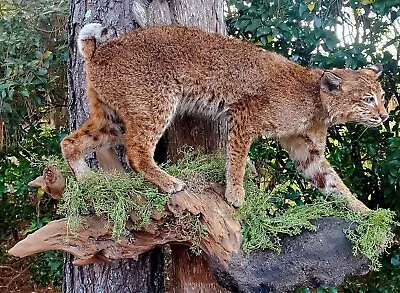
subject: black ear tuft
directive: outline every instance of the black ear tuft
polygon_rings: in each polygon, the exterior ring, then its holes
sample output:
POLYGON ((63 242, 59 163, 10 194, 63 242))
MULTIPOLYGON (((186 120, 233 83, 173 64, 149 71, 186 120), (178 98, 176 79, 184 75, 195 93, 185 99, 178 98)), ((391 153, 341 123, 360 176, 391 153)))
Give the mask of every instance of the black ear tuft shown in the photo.
POLYGON ((383 67, 382 64, 378 64, 380 63, 376 64, 365 69, 368 70, 369 70, 376 79, 379 78, 383 71, 383 67))
POLYGON ((321 79, 321 88, 327 89, 327 90, 331 92, 338 91, 340 87, 341 82, 341 78, 329 71, 325 71, 321 79))

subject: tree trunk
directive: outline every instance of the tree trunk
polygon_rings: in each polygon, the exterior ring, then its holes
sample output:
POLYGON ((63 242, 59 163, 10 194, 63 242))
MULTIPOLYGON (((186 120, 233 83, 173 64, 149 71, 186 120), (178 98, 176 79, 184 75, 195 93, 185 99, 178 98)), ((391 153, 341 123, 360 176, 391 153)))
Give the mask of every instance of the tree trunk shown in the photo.
MULTIPOLYGON (((159 0, 150 1, 142 0, 109 1, 103 0, 73 0, 71 3, 68 30, 69 35, 70 57, 68 75, 70 131, 79 127, 88 118, 88 105, 85 96, 85 74, 83 68, 83 60, 78 54, 76 44, 77 35, 84 24, 96 21, 115 28, 118 36, 135 28, 139 25, 176 24, 198 26, 209 32, 226 33, 223 12, 224 0, 173 0, 169 1, 159 0)), ((120 261, 109 264, 87 266, 80 268, 74 268, 71 255, 65 258, 65 280, 63 288, 63 292, 141 292, 163 292, 162 268, 156 260, 161 260, 160 249, 140 256, 138 262, 132 261, 120 261)), ((169 159, 176 160, 178 156, 178 149, 185 145, 200 147, 205 151, 209 152, 224 146, 227 126, 221 122, 184 117, 174 122, 163 141, 168 143, 161 148, 164 153, 160 156, 165 158, 167 151, 169 159)), ((181 274, 174 274, 173 283, 179 284, 179 292, 223 292, 210 273, 203 257, 186 257, 188 252, 184 247, 173 247, 173 263, 175 272, 186 272, 181 274), (193 273, 203 277, 193 279, 193 273)), ((89 164, 96 165, 94 153, 88 156, 89 164)))
POLYGON ((172 280, 173 292, 179 293, 204 292, 220 293, 227 292, 227 290, 218 285, 214 275, 210 271, 208 261, 204 254, 197 256, 190 252, 187 246, 179 245, 171 245, 172 257, 172 280))
MULTIPOLYGON (((108 263, 88 265, 81 267, 77 267, 72 264, 73 256, 67 254, 65 258, 63 292, 68 293, 85 292, 89 293, 136 292, 164 292, 163 265, 163 254, 162 249, 156 249, 139 256, 137 261, 132 259, 115 261, 108 263)), ((72 0, 70 8, 70 15, 68 24, 69 46, 70 57, 68 65, 68 105, 70 130, 72 131, 79 127, 88 117, 88 103, 85 93, 85 75, 83 63, 83 58, 79 55, 76 44, 77 36, 83 25, 92 22, 100 22, 115 28, 119 36, 137 27, 133 18, 133 0, 116 1, 102 0, 72 0)), ((88 159, 91 166, 95 165, 94 154, 90 154, 88 159)))
POLYGON ((163 276, 164 258, 163 253, 161 248, 156 248, 139 256, 137 261, 129 259, 82 266, 76 266, 73 264, 74 258, 71 254, 65 254, 64 276, 63 289, 63 293, 112 293, 116 292, 121 293, 152 293, 164 291, 163 276))
MULTIPOLYGON (((169 1, 157 0, 152 1, 148 10, 148 16, 147 25, 176 24, 199 27, 206 31, 226 34, 223 9, 225 1, 219 0, 173 0, 169 1)), ((167 132, 165 137, 167 154, 168 159, 175 162, 179 157, 179 150, 185 146, 192 146, 196 148, 201 148, 204 152, 208 153, 225 146, 227 131, 227 125, 222 121, 193 117, 185 116, 174 121, 167 132)), ((180 245, 171 245, 173 273, 171 282, 175 292, 213 292, 218 293, 227 291, 218 285, 215 278, 210 272, 207 261, 203 255, 195 256, 190 253, 187 247, 180 245)))

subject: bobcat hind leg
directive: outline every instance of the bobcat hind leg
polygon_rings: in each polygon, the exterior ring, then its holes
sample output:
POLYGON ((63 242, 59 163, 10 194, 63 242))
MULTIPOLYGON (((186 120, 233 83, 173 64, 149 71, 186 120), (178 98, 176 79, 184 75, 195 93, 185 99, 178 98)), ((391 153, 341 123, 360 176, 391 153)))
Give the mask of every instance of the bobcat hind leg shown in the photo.
POLYGON ((61 145, 62 153, 72 171, 77 179, 80 180, 93 172, 87 165, 83 157, 85 153, 107 146, 113 146, 122 142, 122 134, 119 128, 114 126, 106 120, 100 120, 98 118, 89 118, 81 127, 62 140, 61 145))
POLYGON ((158 186, 162 192, 171 194, 182 190, 185 186, 184 182, 170 175, 158 167, 153 158, 156 145, 173 117, 174 113, 174 105, 163 106, 157 109, 158 113, 149 113, 144 118, 143 115, 130 113, 127 120, 126 131, 124 137, 124 143, 126 150, 127 160, 131 168, 145 177, 144 178, 158 186))

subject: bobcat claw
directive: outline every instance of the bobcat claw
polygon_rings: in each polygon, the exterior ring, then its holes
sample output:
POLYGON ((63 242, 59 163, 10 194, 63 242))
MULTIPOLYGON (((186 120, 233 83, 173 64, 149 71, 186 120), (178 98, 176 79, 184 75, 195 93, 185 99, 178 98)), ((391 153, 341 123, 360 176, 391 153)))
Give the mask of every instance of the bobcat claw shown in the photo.
POLYGON ((243 204, 243 200, 237 199, 233 200, 227 199, 227 202, 231 205, 236 208, 240 208, 243 204))

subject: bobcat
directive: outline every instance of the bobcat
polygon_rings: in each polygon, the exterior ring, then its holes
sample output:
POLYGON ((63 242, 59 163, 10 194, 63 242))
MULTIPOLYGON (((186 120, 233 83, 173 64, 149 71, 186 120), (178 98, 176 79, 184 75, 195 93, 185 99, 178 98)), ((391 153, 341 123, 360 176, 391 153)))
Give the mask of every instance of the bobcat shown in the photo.
POLYGON ((199 29, 177 26, 165 26, 142 28, 100 44, 109 37, 110 31, 101 25, 92 23, 83 27, 78 37, 78 47, 85 60, 87 79, 87 92, 90 108, 90 118, 77 130, 62 141, 62 153, 79 180, 90 172, 83 158, 85 152, 119 144, 125 144, 128 164, 166 193, 174 193, 184 189, 184 183, 161 170, 152 159, 156 144, 174 117, 183 113, 193 113, 227 120, 229 127, 227 146, 226 200, 235 207, 240 207, 244 199, 243 180, 248 150, 253 139, 261 134, 278 139, 306 178, 323 193, 347 199, 351 208, 358 211, 368 211, 367 207, 353 196, 324 157, 327 129, 331 125, 353 121, 375 127, 389 118, 382 99, 383 91, 377 79, 383 70, 380 64, 358 70, 337 69, 329 70, 305 68, 277 54, 262 50, 241 40, 204 32, 199 29))

